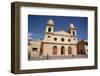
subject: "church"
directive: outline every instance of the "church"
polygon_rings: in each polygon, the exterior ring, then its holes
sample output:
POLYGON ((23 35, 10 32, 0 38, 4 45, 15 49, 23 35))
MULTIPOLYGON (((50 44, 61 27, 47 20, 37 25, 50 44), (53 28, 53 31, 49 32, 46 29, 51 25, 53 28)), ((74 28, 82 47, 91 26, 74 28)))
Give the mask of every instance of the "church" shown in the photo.
POLYGON ((78 43, 77 38, 77 32, 75 26, 72 24, 69 25, 68 31, 64 31, 62 30, 58 31, 54 31, 54 26, 55 28, 54 23, 54 22, 51 18, 47 23, 46 25, 45 34, 44 40, 42 41, 43 45, 43 54, 44 56, 48 55, 49 56, 55 56, 70 55, 77 55, 77 41, 78 43))
POLYGON ((45 31, 45 35, 43 36, 45 36, 43 40, 37 41, 32 41, 31 40, 30 45, 28 49, 30 50, 29 52, 31 57, 38 56, 36 57, 43 56, 66 56, 70 55, 68 56, 72 55, 70 56, 75 55, 77 55, 77 45, 78 41, 77 36, 77 31, 75 26, 73 26, 75 25, 71 23, 69 26, 68 30, 66 31, 62 30, 58 31, 55 31, 54 28, 55 28, 54 21, 51 19, 47 21, 45 31))

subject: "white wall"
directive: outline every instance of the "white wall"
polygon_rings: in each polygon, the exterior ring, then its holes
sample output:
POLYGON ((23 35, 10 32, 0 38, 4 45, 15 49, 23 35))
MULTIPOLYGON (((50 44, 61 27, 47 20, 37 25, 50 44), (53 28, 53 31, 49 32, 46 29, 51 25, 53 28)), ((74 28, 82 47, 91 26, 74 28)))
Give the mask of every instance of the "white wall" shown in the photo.
MULTIPOLYGON (((16 1, 14 0, 1 0, 0 5, 0 76, 15 76, 17 75, 15 75, 11 73, 10 72, 10 65, 11 55, 10 57, 11 53, 11 48, 9 47, 11 47, 10 43, 11 45, 10 35, 11 37, 11 25, 10 20, 11 22, 10 8, 10 4, 12 1, 16 1)), ((54 76, 56 76, 54 75, 59 76, 95 76, 93 75, 98 76, 100 76, 99 73, 100 75, 100 59, 99 60, 99 69, 97 70, 89 70, 73 71, 57 72, 48 73, 44 73, 30 74, 25 74, 27 75, 23 74, 17 76, 54 76)), ((98 6, 99 8, 99 13, 98 18, 100 22, 100 19, 100 0, 16 0, 19 1, 35 2, 44 3, 52 3, 56 4, 54 3, 61 4, 70 4, 79 5, 83 5, 98 6)), ((99 53, 99 57, 97 58, 100 58, 100 49, 98 49, 99 53)), ((98 40, 99 42, 100 40, 100 34, 98 40)), ((100 26, 97 27, 100 29, 100 26)), ((100 23, 99 21, 98 24, 100 24, 100 23)), ((98 31, 99 33, 100 31, 100 30, 98 31)))

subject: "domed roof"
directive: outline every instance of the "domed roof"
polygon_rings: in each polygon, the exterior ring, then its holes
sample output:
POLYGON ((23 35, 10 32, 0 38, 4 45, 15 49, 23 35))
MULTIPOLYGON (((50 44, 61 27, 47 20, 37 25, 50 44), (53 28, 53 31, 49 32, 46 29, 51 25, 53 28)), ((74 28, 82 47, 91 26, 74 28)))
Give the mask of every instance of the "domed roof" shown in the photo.
POLYGON ((71 28, 75 28, 75 27, 71 22, 70 27, 71 28))
POLYGON ((49 20, 48 20, 47 24, 52 25, 54 25, 54 21, 51 19, 49 20))

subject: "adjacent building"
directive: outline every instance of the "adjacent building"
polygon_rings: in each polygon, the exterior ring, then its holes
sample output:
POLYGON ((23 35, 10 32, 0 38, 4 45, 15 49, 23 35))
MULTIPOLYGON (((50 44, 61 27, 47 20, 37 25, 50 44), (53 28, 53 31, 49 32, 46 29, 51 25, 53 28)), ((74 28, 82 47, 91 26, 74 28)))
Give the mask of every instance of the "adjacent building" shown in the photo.
POLYGON ((39 57, 40 53, 41 41, 37 40, 31 40, 30 42, 29 40, 28 51, 29 58, 32 57, 39 57))
POLYGON ((88 44, 87 40, 82 40, 80 41, 79 41, 77 46, 78 50, 77 48, 78 53, 77 51, 78 54, 83 54, 81 55, 85 54, 83 55, 88 54, 88 44))

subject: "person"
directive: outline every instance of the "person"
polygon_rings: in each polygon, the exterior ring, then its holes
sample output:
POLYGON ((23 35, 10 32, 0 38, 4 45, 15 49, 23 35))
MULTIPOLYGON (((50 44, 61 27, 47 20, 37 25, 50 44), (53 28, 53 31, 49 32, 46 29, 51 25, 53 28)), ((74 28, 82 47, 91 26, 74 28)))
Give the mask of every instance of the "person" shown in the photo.
POLYGON ((74 58, 74 54, 72 54, 72 58, 74 58))
POLYGON ((47 53, 46 59, 49 59, 49 57, 47 53))

